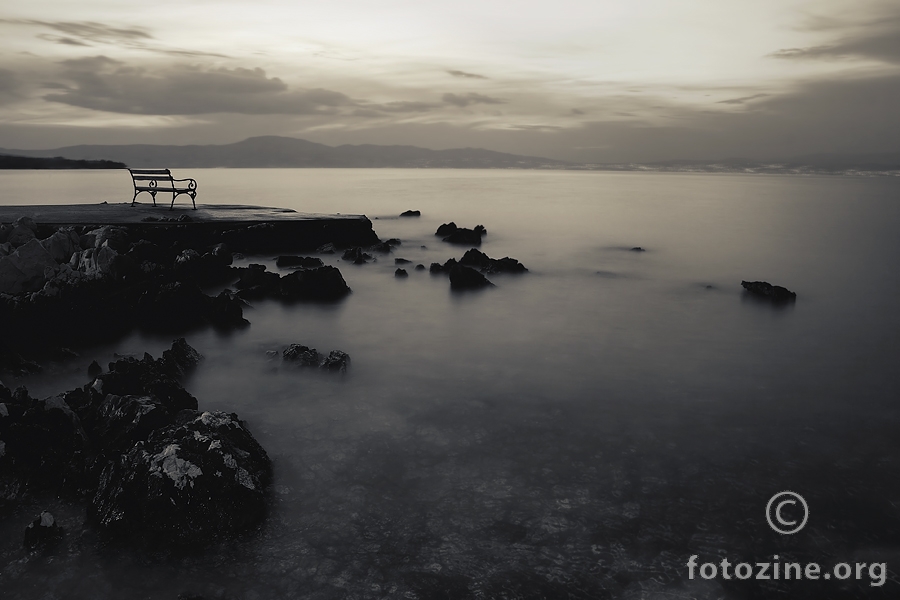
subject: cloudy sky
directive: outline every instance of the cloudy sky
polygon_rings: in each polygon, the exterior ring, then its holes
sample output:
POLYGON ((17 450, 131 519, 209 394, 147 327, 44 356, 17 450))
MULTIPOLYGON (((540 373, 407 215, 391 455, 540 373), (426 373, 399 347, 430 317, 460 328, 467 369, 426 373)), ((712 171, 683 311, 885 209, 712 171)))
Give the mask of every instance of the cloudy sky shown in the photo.
POLYGON ((610 162, 738 157, 773 158, 825 152, 869 153, 900 150, 900 3, 863 0, 504 0, 338 0, 310 2, 291 0, 192 0, 141 2, 114 0, 37 0, 4 3, 0 9, 0 147, 36 149, 87 143, 229 143, 256 135, 287 135, 324 143, 413 144, 436 149, 468 146, 579 161, 610 162))

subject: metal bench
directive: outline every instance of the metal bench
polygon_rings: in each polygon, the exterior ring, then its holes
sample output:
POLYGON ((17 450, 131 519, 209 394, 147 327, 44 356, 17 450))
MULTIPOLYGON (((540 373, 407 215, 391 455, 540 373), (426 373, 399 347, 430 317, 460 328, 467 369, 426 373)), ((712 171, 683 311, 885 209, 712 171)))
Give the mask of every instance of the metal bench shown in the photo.
POLYGON ((156 194, 160 192, 172 193, 172 202, 170 207, 172 211, 177 195, 186 194, 191 197, 194 211, 196 207, 197 183, 194 179, 174 179, 169 169, 129 169, 133 182, 134 188, 133 207, 138 193, 147 192, 153 197, 153 206, 156 206, 156 194), (175 182, 188 182, 180 188, 175 182))

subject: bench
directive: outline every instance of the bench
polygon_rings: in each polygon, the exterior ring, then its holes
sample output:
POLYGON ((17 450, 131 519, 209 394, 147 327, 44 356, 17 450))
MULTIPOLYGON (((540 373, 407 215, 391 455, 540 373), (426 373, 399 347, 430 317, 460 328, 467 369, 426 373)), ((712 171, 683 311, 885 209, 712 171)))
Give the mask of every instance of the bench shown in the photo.
POLYGON ((129 169, 134 187, 134 194, 132 206, 134 206, 137 195, 142 192, 147 192, 153 197, 153 206, 156 206, 155 198, 157 193, 161 192, 172 193, 172 202, 170 207, 172 211, 177 195, 186 194, 191 197, 194 211, 196 207, 197 183, 194 179, 174 179, 169 169, 129 169), (175 182, 188 182, 180 187, 175 182))

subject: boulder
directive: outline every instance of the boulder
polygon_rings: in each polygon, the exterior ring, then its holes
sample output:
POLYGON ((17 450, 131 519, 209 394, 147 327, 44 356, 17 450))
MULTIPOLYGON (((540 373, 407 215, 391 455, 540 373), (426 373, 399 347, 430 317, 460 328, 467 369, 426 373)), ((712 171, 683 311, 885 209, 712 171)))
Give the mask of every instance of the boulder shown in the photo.
POLYGON ((157 362, 157 367, 161 372, 177 379, 183 378, 192 372, 202 360, 203 356, 186 342, 184 337, 174 340, 171 348, 163 352, 162 356, 157 362))
POLYGON ((457 225, 453 222, 449 222, 451 223, 446 223, 439 226, 435 233, 436 237, 437 236, 443 237, 448 236, 454 232, 458 229, 457 225))
POLYGON ((9 233, 6 241, 14 247, 18 247, 27 243, 36 238, 34 230, 26 226, 20 225, 15 225, 9 233))
POLYGON ((97 492, 89 506, 88 517, 106 533, 116 537, 141 537, 158 544, 195 545, 213 542, 255 525, 265 516, 267 503, 266 489, 271 480, 271 464, 267 454, 236 415, 216 412, 185 411, 178 416, 177 422, 156 431, 102 471, 97 492))
POLYGON ((395 277, 401 278, 405 278, 408 277, 408 273, 405 269, 399 268, 397 268, 394 273, 395 277))
POLYGON ((427 268, 424 266, 425 265, 420 263, 415 266, 415 270, 420 271, 420 270, 424 270, 427 268))
POLYGON ((366 253, 359 247, 353 247, 355 248, 350 248, 344 251, 342 255, 342 260, 350 261, 356 264, 362 264, 373 259, 371 255, 366 253))
POLYGON ((13 227, 22 227, 26 228, 30 230, 36 235, 38 231, 38 227, 36 222, 32 218, 25 216, 21 216, 13 223, 13 227))
POLYGON ((75 232, 73 228, 60 228, 49 237, 41 241, 41 245, 45 248, 57 263, 68 263, 74 253, 81 250, 80 241, 80 236, 75 232))
POLYGON ((282 297, 288 300, 303 300, 332 301, 340 299, 349 294, 351 290, 336 267, 328 265, 321 267, 296 271, 281 278, 281 289, 282 297))
POLYGON ((12 225, 8 225, 6 224, 0 223, 0 244, 4 244, 7 243, 8 237, 11 232, 13 228, 12 225))
POLYGON ((522 273, 528 270, 517 260, 509 257, 505 257, 501 259, 493 259, 473 247, 460 259, 459 264, 477 268, 484 273, 522 273))
POLYGON ((7 243, 0 243, 0 257, 7 256, 12 253, 14 249, 11 244, 7 243))
POLYGON ((84 248, 94 247, 99 248, 105 245, 120 253, 124 253, 128 251, 130 244, 130 237, 127 229, 121 227, 109 226, 105 226, 92 230, 81 236, 81 246, 84 248))
POLYGON ((134 262, 121 255, 107 244, 96 248, 89 248, 79 253, 73 254, 70 265, 88 277, 99 278, 109 277, 118 280, 122 279, 136 268, 134 262))
POLYGON ((95 360, 89 365, 87 370, 88 376, 93 379, 96 379, 103 372, 100 364, 95 360))
POLYGON ((108 394, 97 409, 91 433, 94 441, 103 451, 114 457, 131 449, 137 442, 147 440, 152 432, 172 423, 174 418, 163 402, 150 396, 137 396, 131 395, 123 396, 108 394))
POLYGON ((460 265, 455 265, 450 269, 449 273, 451 289, 456 290, 463 290, 478 289, 493 286, 493 284, 477 271, 471 268, 460 265))
MULTIPOLYGON (((196 410, 198 406, 196 398, 184 389, 178 380, 185 367, 174 365, 174 358, 155 360, 148 353, 140 360, 133 357, 125 357, 109 364, 109 372, 99 376, 90 387, 94 396, 104 398, 110 394, 121 396, 151 396, 162 403, 166 410, 173 415, 184 409, 196 410)), ((185 343, 190 353, 197 353, 185 343)), ((172 344, 174 348, 183 340, 179 340, 172 344)))
POLYGON ((446 237, 443 238, 443 241, 454 244, 475 245, 479 245, 481 244, 483 232, 476 229, 458 228, 446 237))
POLYGON ((37 291, 44 287, 47 280, 45 273, 50 268, 51 275, 57 264, 53 257, 37 239, 33 238, 28 242, 22 245, 14 252, 8 256, 0 258, 0 293, 17 294, 37 291))
POLYGON ((421 216, 421 212, 418 210, 407 210, 400 214, 400 217, 417 217, 421 216))
POLYGON ((338 251, 333 243, 329 242, 317 248, 316 252, 322 254, 334 254, 338 251))
POLYGON ((328 356, 324 358, 320 367, 323 370, 335 372, 345 373, 350 364, 350 359, 349 355, 341 351, 336 350, 330 352, 328 356))
POLYGON ((299 367, 317 367, 320 362, 320 355, 316 350, 300 344, 292 344, 282 352, 283 360, 299 367))
POLYGON ((220 292, 218 296, 209 299, 207 309, 205 315, 207 321, 216 328, 223 329, 231 329, 237 327, 242 327, 248 325, 249 321, 243 318, 243 312, 244 302, 235 294, 231 290, 227 289, 220 292))
POLYGON ((755 296, 769 300, 775 303, 781 303, 792 302, 796 300, 796 293, 780 286, 776 286, 764 281, 753 281, 755 282, 742 281, 741 285, 749 293, 755 296))
POLYGON ((28 525, 25 530, 23 544, 26 550, 30 550, 50 549, 61 541, 64 534, 63 530, 56 522, 54 517, 50 512, 44 511, 41 515, 28 525))
POLYGON ((291 256, 279 256, 276 260, 276 266, 281 267, 289 267, 314 268, 324 266, 323 260, 315 257, 291 256))
POLYGON ((224 266, 229 266, 233 264, 233 254, 228 246, 224 243, 220 243, 215 245, 209 250, 208 255, 216 262, 224 266))

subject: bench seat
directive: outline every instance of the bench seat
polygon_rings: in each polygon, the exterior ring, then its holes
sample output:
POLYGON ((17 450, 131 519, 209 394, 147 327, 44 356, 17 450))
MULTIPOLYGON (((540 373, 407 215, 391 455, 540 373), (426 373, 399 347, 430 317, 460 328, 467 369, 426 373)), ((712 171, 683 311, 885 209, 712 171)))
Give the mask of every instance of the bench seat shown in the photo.
POLYGON ((133 181, 134 193, 132 205, 134 205, 138 194, 142 192, 150 193, 155 207, 156 193, 164 192, 172 194, 171 211, 174 207, 174 203, 177 196, 185 194, 191 197, 193 207, 196 211, 197 182, 192 178, 180 179, 174 179, 169 169, 128 169, 133 181), (187 185, 179 186, 184 181, 187 185))

